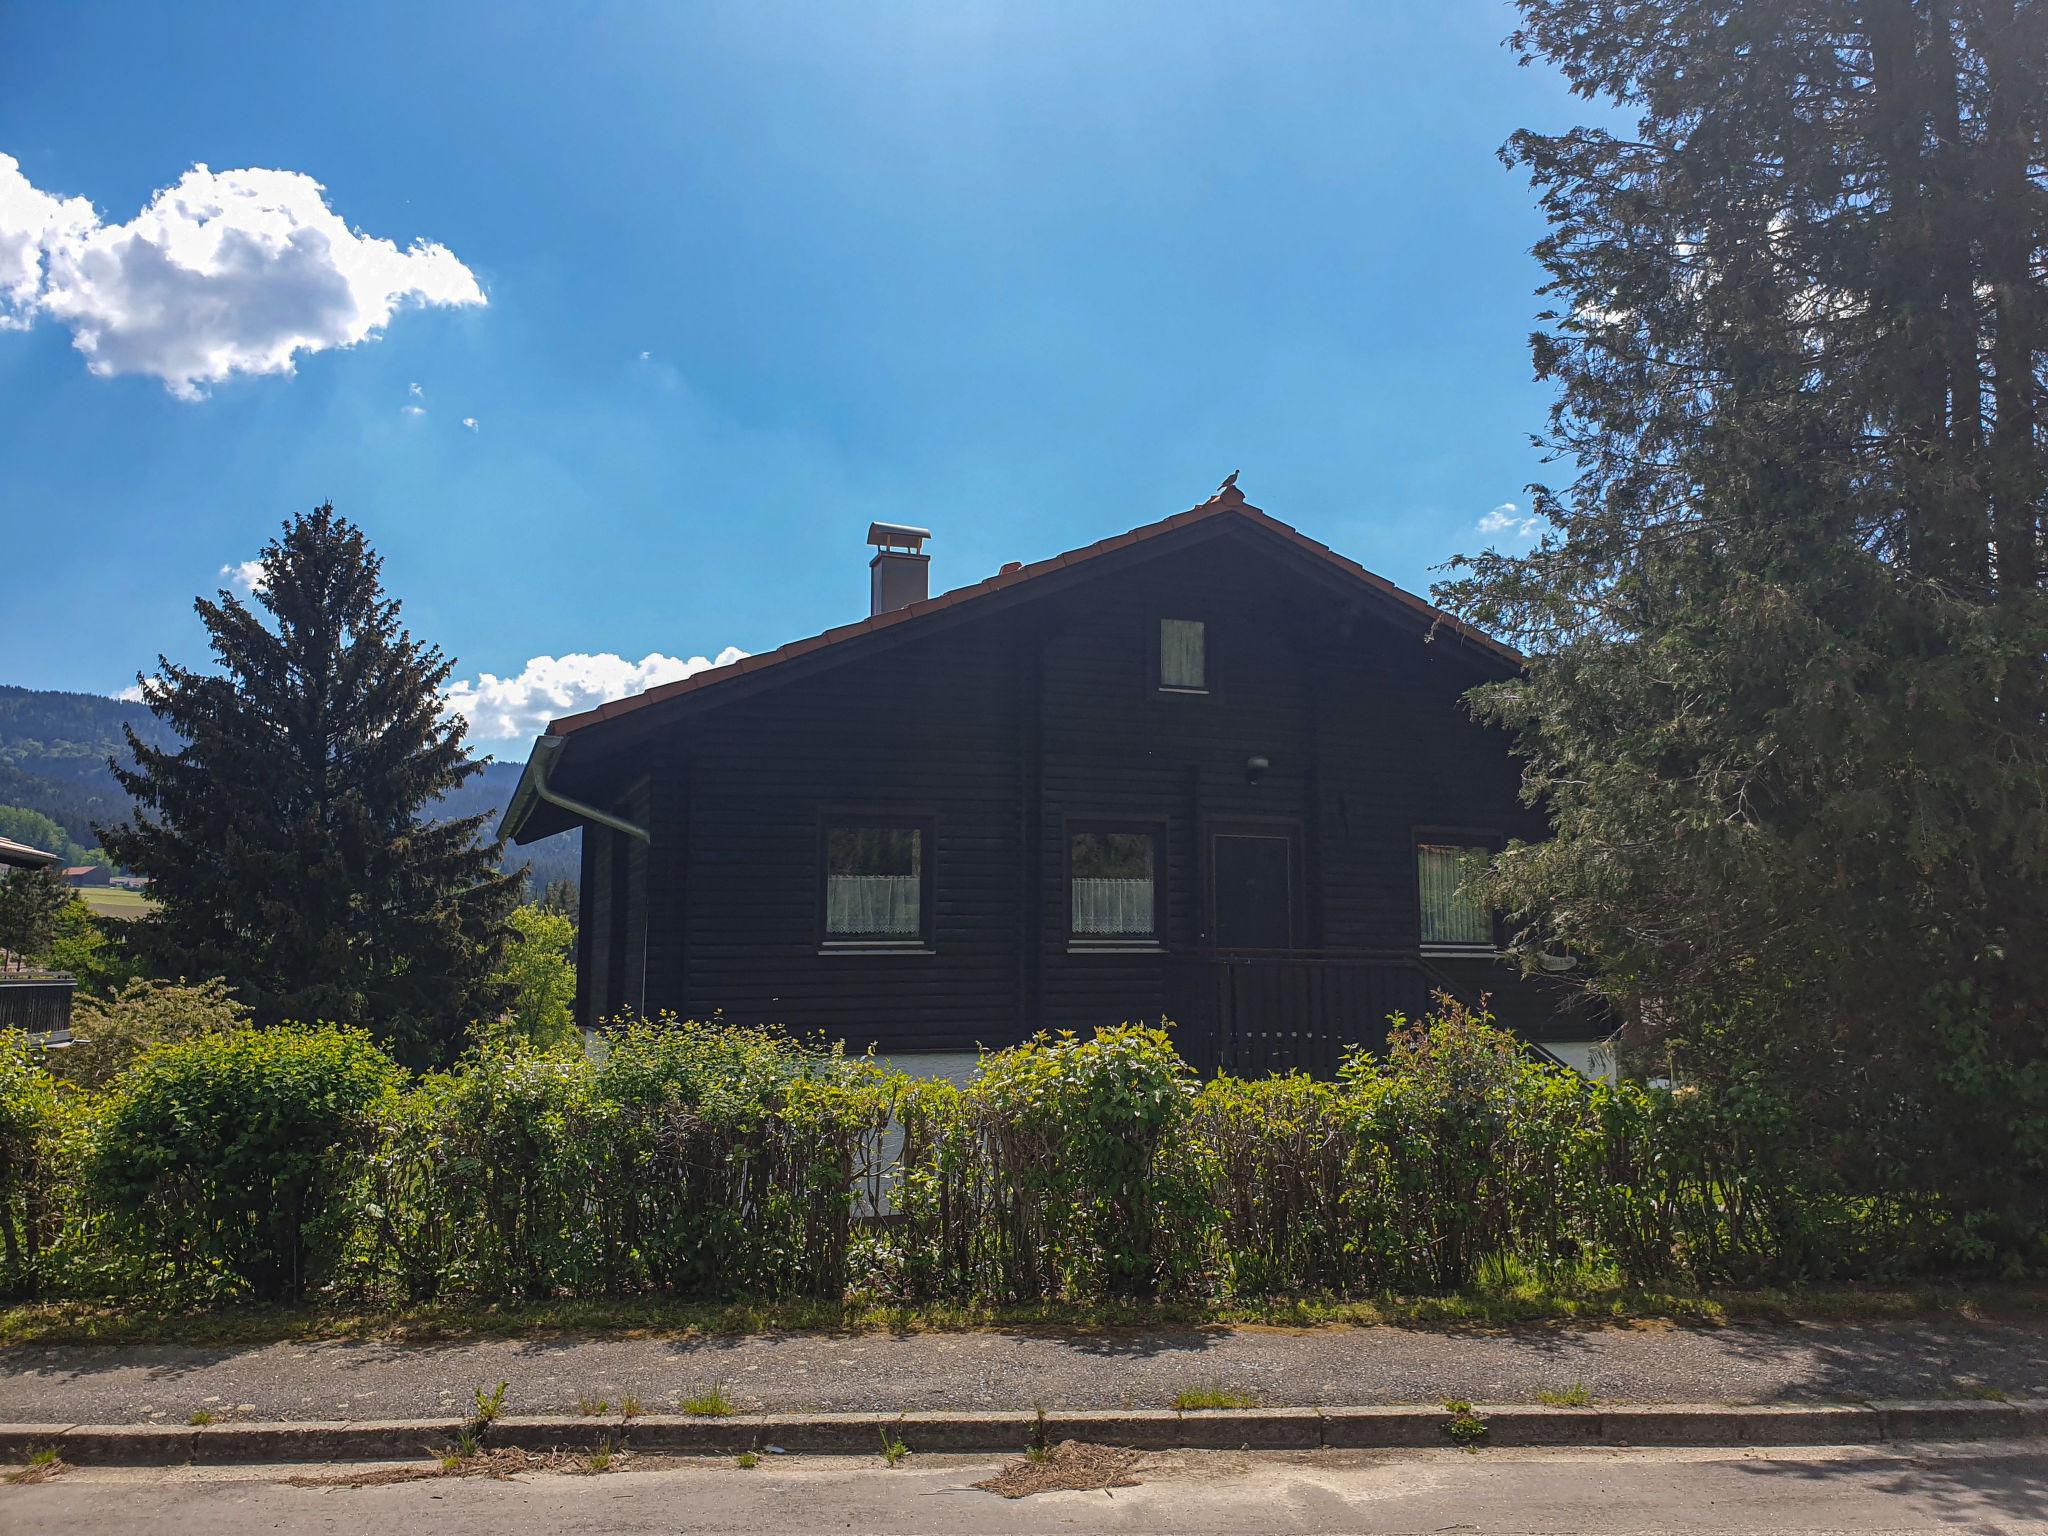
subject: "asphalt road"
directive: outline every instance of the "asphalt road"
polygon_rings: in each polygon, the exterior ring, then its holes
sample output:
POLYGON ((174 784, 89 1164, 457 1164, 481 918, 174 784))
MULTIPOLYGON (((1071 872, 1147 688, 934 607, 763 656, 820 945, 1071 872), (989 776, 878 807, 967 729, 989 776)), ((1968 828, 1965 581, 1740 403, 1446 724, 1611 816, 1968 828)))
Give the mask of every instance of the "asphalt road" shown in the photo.
POLYGON ((201 1408, 219 1419, 412 1419, 468 1410, 473 1389, 506 1380, 508 1414, 577 1413, 580 1400, 637 1398, 645 1412, 674 1411, 678 1399, 720 1384, 743 1410, 781 1412, 1166 1407, 1186 1389, 1217 1385, 1253 1394, 1263 1405, 1304 1407, 1470 1401, 1517 1403, 1582 1384, 1597 1403, 1821 1401, 1983 1395, 2048 1396, 2048 1325, 2036 1318, 2003 1322, 1905 1320, 1699 1327, 1633 1326, 1434 1330, 1383 1327, 1298 1330, 1246 1327, 1066 1334, 1008 1331, 684 1339, 555 1338, 446 1344, 302 1343, 245 1348, 33 1346, 0 1349, 0 1422, 184 1423, 201 1408))
POLYGON ((73 1471, 37 1487, 0 1487, 0 1529, 10 1536, 107 1531, 215 1536, 376 1530, 487 1536, 516 1530, 637 1536, 641 1533, 952 1536, 956 1533, 1155 1533, 1159 1536, 1282 1536, 1286 1533, 1460 1533, 1464 1536, 1645 1536, 1649 1533, 2048 1532, 2048 1454, 2037 1448, 1987 1447, 1973 1451, 1621 1452, 1185 1453, 1148 1458, 1138 1469, 1141 1485, 1104 1492, 1059 1492, 1010 1501, 970 1486, 999 1466, 989 1458, 909 1458, 894 1470, 866 1458, 773 1458, 752 1471, 710 1461, 586 1476, 531 1474, 511 1481, 439 1480, 357 1488, 286 1486, 278 1473, 73 1471))

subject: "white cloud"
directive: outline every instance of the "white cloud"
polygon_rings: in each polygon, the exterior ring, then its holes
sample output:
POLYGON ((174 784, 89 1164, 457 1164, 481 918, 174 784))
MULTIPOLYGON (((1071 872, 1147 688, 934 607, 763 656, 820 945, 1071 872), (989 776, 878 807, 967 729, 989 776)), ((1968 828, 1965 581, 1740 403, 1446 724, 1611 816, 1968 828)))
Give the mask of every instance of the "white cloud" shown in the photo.
POLYGON ((462 426, 473 432, 477 431, 479 426, 478 418, 472 417, 462 417, 461 424, 462 426))
POLYGON ((135 683, 121 689, 113 697, 118 700, 126 702, 142 702, 145 697, 141 684, 135 683))
POLYGON ((423 417, 427 411, 424 407, 412 404, 407 404, 401 408, 403 414, 409 417, 423 417))
POLYGON ((551 720, 742 659, 748 653, 729 646, 712 658, 699 655, 687 659, 653 653, 636 662, 608 653, 532 657, 517 676, 502 678, 487 672, 453 683, 442 695, 448 708, 468 719, 472 736, 486 741, 538 735, 551 720))
POLYGON ((99 224, 90 202, 82 198, 58 199, 30 185, 13 158, 0 153, 0 329, 25 328, 44 285, 46 249, 78 239, 99 224))
POLYGON ((196 399, 205 385, 238 374, 290 374, 297 354, 351 346, 377 335, 400 305, 480 306, 487 301, 472 272, 443 245, 417 240, 409 249, 353 231, 327 204, 322 185, 300 172, 252 168, 218 172, 197 164, 125 223, 104 223, 83 198, 59 199, 30 185, 13 157, 0 153, 0 325, 22 328, 44 313, 71 329, 74 344, 97 375, 143 374, 161 379, 176 396, 196 399))
POLYGON ((1515 502, 1504 502, 1491 510, 1478 521, 1475 531, 1489 537, 1499 536, 1519 540, 1533 539, 1541 528, 1543 520, 1538 514, 1524 512, 1515 502))
POLYGON ((235 564, 227 564, 220 568, 219 575, 244 593, 253 593, 261 591, 265 584, 261 559, 251 559, 235 564))
POLYGON ((647 361, 651 360, 651 351, 647 350, 641 350, 638 357, 642 361, 647 361))
POLYGON ((417 398, 423 396, 423 391, 421 385, 416 382, 409 383, 409 394, 413 397, 417 398))

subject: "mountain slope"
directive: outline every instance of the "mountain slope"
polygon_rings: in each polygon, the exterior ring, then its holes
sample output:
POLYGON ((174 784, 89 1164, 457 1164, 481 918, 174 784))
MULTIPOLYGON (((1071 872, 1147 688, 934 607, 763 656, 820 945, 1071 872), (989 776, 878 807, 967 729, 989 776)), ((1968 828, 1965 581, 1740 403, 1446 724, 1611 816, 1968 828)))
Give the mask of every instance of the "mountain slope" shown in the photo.
MULTIPOLYGON (((147 745, 173 745, 177 737, 142 704, 90 694, 0 685, 0 805, 17 806, 47 815, 81 845, 97 846, 90 827, 126 818, 131 802, 108 768, 108 758, 128 759, 122 726, 130 726, 147 745)), ((495 818, 505 810, 520 775, 520 764, 493 762, 440 804, 437 819, 488 812, 495 818)), ((536 889, 553 880, 578 878, 578 835, 569 833, 523 850, 507 849, 506 868, 530 864, 536 889)))

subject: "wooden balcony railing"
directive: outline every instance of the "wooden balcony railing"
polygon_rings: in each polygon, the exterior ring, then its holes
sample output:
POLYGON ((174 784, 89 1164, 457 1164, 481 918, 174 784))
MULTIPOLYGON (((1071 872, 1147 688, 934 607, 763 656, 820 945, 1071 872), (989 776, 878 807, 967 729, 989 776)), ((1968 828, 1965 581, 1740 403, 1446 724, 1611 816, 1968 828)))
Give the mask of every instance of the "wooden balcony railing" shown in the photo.
POLYGON ((1168 959, 1168 1014, 1177 1022, 1176 1043, 1184 1057, 1204 1075, 1258 1076, 1295 1069, 1320 1077, 1333 1077, 1344 1055, 1354 1047, 1383 1050, 1391 1013, 1420 1018, 1438 981, 1416 953, 1398 951, 1349 953, 1249 952, 1178 952, 1168 959))
POLYGON ((0 1029, 20 1030, 37 1039, 68 1036, 75 981, 71 976, 60 973, 11 972, 0 976, 0 1029))

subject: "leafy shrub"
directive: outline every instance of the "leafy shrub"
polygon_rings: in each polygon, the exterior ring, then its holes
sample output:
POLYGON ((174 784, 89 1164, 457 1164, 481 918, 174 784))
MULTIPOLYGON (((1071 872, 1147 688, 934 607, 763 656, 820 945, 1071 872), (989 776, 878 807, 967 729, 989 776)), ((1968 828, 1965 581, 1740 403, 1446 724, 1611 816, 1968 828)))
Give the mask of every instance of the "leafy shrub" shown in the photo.
POLYGON ((994 1266, 995 1243, 983 1216, 989 1205, 992 1173, 967 1112, 962 1088, 949 1080, 904 1078, 897 1083, 892 1113, 903 1138, 888 1190, 895 1217, 887 1234, 870 1234, 862 1252, 858 1282, 864 1295, 874 1300, 908 1302, 973 1291, 994 1266))
POLYGON ((979 1077, 964 1093, 927 1092, 906 1097, 905 1205, 926 1250, 912 1266, 941 1276, 946 1287, 1020 1299, 1083 1295, 1142 1296, 1192 1289, 1209 1271, 1215 1215, 1198 1142, 1188 1132, 1195 1095, 1194 1076, 1161 1029, 1127 1025, 1097 1031, 1090 1040, 1042 1034, 1018 1047, 984 1056, 979 1077))
POLYGON ((413 1297, 431 1297, 445 1284, 477 1295, 541 1297, 559 1290, 839 1296, 845 1289, 856 1183, 871 1178, 892 1095, 889 1079, 870 1064, 801 1045, 773 1032, 666 1020, 627 1022, 609 1037, 601 1063, 572 1048, 541 1050, 505 1040, 482 1043, 453 1073, 432 1075, 380 1107, 381 1145, 369 1165, 363 1265, 389 1273, 413 1297))
POLYGON ((72 1013, 73 1043, 63 1051, 52 1053, 49 1063, 51 1070, 82 1086, 101 1087, 111 1081, 147 1049, 247 1027, 251 1017, 222 980, 214 979, 195 983, 132 979, 107 998, 79 997, 72 1013))
POLYGON ((74 895, 56 914, 49 945, 40 958, 44 965, 73 975, 78 985, 79 1002, 109 994, 139 975, 139 962, 114 935, 112 926, 121 920, 98 918, 82 898, 74 895))
POLYGON ((610 1164, 623 1174, 615 1216, 619 1247, 637 1253, 644 1284, 663 1290, 837 1297, 843 1292, 856 1186, 873 1183, 881 1138, 894 1095, 890 1078, 871 1063, 799 1044, 774 1031, 668 1021, 629 1024, 611 1036, 595 1087, 611 1118, 610 1164))
POLYGON ((1234 1288, 1246 1292, 1454 1290, 1469 1285, 1486 1262, 1564 1269, 1581 1263, 1590 1237, 1588 1194, 1597 1161, 1599 1088, 1566 1069, 1541 1063, 1487 1017, 1445 997, 1433 1016, 1413 1025, 1397 1018, 1384 1060, 1362 1052, 1347 1061, 1336 1084, 1293 1074, 1256 1081, 1220 1078, 1204 1086, 1195 1114, 1214 1163, 1223 1240, 1234 1288))
POLYGON ((480 1295, 544 1297, 559 1288, 602 1289, 603 1269, 595 1236, 601 1211, 618 1193, 602 1179, 603 1161, 590 1069, 579 1050, 537 1050, 515 1041, 477 1047, 451 1074, 427 1074, 413 1090, 382 1108, 385 1144, 371 1166, 375 1192, 371 1205, 397 1269, 414 1296, 431 1297, 442 1285, 480 1295))
POLYGON ((529 1044, 544 1047, 575 1043, 580 1037, 572 1015, 577 981, 572 957, 576 938, 575 924, 569 916, 537 905, 521 905, 509 914, 507 922, 512 934, 499 969, 491 978, 491 985, 503 990, 510 998, 505 1018, 509 1028, 529 1044))
POLYGON ((146 1052, 116 1083, 86 1165, 88 1191, 159 1282, 182 1295, 237 1291, 272 1300, 295 1300, 323 1281, 343 1244, 353 1215, 345 1198, 372 1137, 374 1107, 394 1084, 394 1065, 359 1030, 289 1026, 208 1035, 146 1052))
POLYGON ((1233 1288, 1248 1293, 1349 1290, 1359 1282, 1363 1269, 1351 1218, 1353 1179, 1358 1160, 1357 1117, 1349 1112, 1345 1087, 1293 1073, 1261 1080, 1218 1078, 1204 1085, 1195 1105, 1195 1124, 1213 1159, 1222 1238, 1233 1288))
POLYGON ((1393 1289, 1453 1291, 1472 1284, 1484 1260, 1518 1253, 1544 1260, 1570 1257, 1575 1236, 1566 1215, 1579 1208, 1572 1195, 1582 1181, 1573 1161, 1589 1102, 1589 1086, 1569 1070, 1536 1062, 1514 1037, 1493 1027, 1489 1017, 1440 994, 1437 1014, 1412 1025, 1397 1017, 1384 1062, 1361 1052, 1342 1071, 1356 1152, 1348 1215, 1368 1285, 1393 1289))
POLYGON ((349 1276, 358 1290, 375 1290, 390 1282, 411 1302, 433 1301, 447 1288, 461 1286, 461 1272, 476 1236, 462 1225, 472 1213, 461 1208, 450 1179, 451 1133, 458 1125, 456 1106, 450 1102, 462 1089, 460 1078, 433 1072, 403 1090, 395 1088, 382 1096, 374 1107, 371 1149, 362 1164, 357 1198, 358 1224, 351 1234, 347 1259, 349 1276))
POLYGON ((73 898, 54 868, 46 866, 28 869, 0 868, 0 948, 26 957, 41 958, 56 935, 60 914, 73 898))
POLYGON ((70 1108, 62 1088, 38 1067, 44 1053, 17 1030, 0 1031, 0 1293, 10 1297, 37 1295, 48 1287, 50 1251, 59 1238, 73 1186, 60 1155, 70 1108))
MULTIPOLYGON (((1888 1274, 1937 1263, 2024 1263, 2042 1239, 2019 1198, 1961 1181, 1930 1187, 1938 1162, 1856 1165, 1877 1144, 1961 1154, 1910 1112, 1815 1129, 1767 1070, 1727 1075, 1710 1087, 1602 1086, 1540 1061, 1478 1013, 1441 998, 1431 1017, 1395 1028, 1384 1056, 1357 1055, 1333 1083, 1298 1075, 1198 1084, 1161 1030, 1131 1026, 1035 1039, 985 1056, 973 1082, 922 1081, 769 1031, 663 1020, 619 1024, 599 1055, 488 1037, 451 1071, 407 1078, 360 1035, 335 1029, 252 1031, 197 1003, 216 988, 124 990, 159 1038, 192 1019, 193 1039, 150 1046, 100 1094, 55 1081, 18 1036, 0 1049, 0 1284, 15 1293, 294 1297, 327 1283, 371 1296, 520 1298, 570 1294, 1073 1301, 1164 1295, 1439 1291, 1599 1272, 1650 1285, 1683 1276, 1705 1285, 1888 1274), (892 1120, 902 1149, 884 1160, 892 1120)), ((2045 1155, 2028 1133, 2040 1084, 2008 1071, 1970 1075, 1968 1031, 1959 1025, 1953 1095, 1996 1099, 2011 1121, 2015 1164, 2045 1155)))

